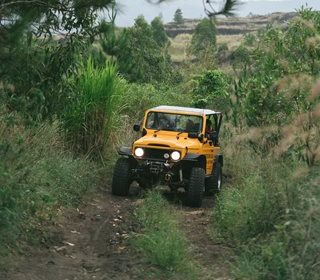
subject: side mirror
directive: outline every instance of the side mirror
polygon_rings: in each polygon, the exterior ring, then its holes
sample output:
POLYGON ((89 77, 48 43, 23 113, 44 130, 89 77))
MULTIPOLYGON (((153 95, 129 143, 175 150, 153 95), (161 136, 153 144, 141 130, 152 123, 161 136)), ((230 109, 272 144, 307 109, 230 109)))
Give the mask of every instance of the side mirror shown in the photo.
POLYGON ((204 139, 204 135, 202 133, 198 135, 198 140, 202 143, 204 139))
POLYGON ((137 124, 136 123, 133 127, 133 130, 137 132, 139 132, 141 128, 141 126, 137 124))

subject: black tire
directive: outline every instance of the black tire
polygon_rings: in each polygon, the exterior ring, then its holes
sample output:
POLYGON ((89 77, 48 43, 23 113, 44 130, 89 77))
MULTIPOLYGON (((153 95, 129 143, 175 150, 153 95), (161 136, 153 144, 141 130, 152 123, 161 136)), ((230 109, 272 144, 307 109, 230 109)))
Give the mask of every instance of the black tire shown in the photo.
POLYGON ((186 204, 191 207, 201 207, 202 203, 203 194, 205 185, 205 173, 204 169, 196 167, 195 167, 191 169, 191 172, 189 180, 189 184, 187 192, 186 204))
POLYGON ((119 158, 116 163, 114 170, 112 182, 112 193, 113 195, 122 196, 127 196, 129 192, 129 188, 131 183, 131 169, 130 162, 129 158, 119 158))
POLYGON ((205 194, 209 196, 211 195, 215 195, 213 194, 218 193, 221 191, 222 183, 222 167, 220 162, 216 162, 215 164, 214 162, 214 167, 212 172, 212 176, 206 180, 205 193, 205 194))

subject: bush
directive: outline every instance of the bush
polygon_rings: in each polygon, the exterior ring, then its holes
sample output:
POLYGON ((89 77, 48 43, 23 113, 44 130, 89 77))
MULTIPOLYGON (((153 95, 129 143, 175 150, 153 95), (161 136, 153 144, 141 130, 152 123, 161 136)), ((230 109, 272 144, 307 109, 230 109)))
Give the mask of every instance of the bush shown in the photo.
POLYGON ((52 125, 44 124, 34 128, 26 128, 16 116, 0 111, 0 155, 1 159, 0 170, 0 254, 4 254, 8 250, 24 241, 37 240, 43 235, 36 234, 45 231, 43 225, 53 220, 61 206, 70 206, 78 203, 85 192, 97 185, 97 165, 80 158, 75 158, 63 148, 64 144, 60 137, 59 126, 56 122, 52 125))
POLYGON ((238 118, 243 116, 249 126, 259 126, 275 124, 282 125, 291 121, 297 112, 301 113, 309 110, 307 99, 314 80, 318 77, 320 68, 319 32, 320 12, 309 9, 301 9, 296 18, 290 21, 287 29, 282 29, 269 26, 265 29, 261 30, 257 35, 251 35, 250 40, 246 39, 244 43, 236 50, 232 56, 233 60, 233 67, 237 75, 235 90, 237 103, 233 105, 238 118))

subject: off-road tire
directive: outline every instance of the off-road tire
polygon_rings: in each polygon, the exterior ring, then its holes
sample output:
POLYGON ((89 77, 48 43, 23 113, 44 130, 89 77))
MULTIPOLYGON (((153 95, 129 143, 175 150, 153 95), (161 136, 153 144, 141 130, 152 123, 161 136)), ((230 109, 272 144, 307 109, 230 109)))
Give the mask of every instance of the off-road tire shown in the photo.
POLYGON ((191 174, 190 174, 188 190, 187 191, 186 204, 191 207, 201 207, 203 194, 205 185, 205 173, 204 169, 197 167, 195 167, 191 169, 191 174))
POLYGON ((131 169, 130 162, 129 158, 119 158, 116 163, 114 170, 112 182, 112 193, 113 195, 122 196, 127 196, 129 192, 129 188, 131 183, 131 169))
POLYGON ((205 195, 210 196, 220 192, 221 191, 222 183, 222 167, 220 162, 216 162, 214 165, 213 171, 212 172, 212 176, 206 180, 205 191, 205 195))

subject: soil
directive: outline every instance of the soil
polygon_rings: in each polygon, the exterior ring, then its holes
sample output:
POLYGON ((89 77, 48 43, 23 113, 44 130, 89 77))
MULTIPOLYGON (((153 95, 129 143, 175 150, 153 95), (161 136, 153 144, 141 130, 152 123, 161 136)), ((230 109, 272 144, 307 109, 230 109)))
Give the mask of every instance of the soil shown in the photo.
MULTIPOLYGON (((52 230, 54 238, 37 248, 31 247, 29 251, 22 256, 17 256, 10 260, 5 273, 0 274, 0 280, 83 280, 94 279, 98 280, 117 279, 160 279, 151 274, 147 275, 146 271, 154 269, 148 261, 130 246, 129 235, 139 229, 132 218, 133 209, 142 201, 135 189, 128 198, 111 196, 110 190, 105 191, 101 190, 87 199, 78 209, 64 210, 58 222, 52 230)), ((211 240, 208 232, 210 215, 214 202, 214 198, 205 198, 203 208, 196 209, 180 206, 181 204, 172 201, 182 219, 181 226, 190 242, 194 257, 204 271, 205 279, 230 279, 229 272, 229 262, 232 255, 229 249, 211 240)))

